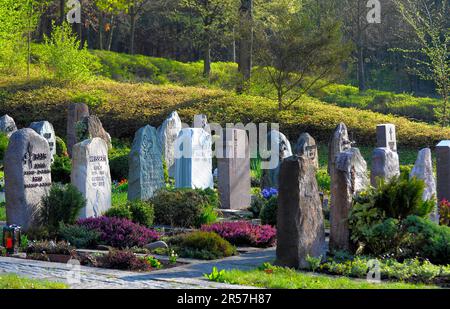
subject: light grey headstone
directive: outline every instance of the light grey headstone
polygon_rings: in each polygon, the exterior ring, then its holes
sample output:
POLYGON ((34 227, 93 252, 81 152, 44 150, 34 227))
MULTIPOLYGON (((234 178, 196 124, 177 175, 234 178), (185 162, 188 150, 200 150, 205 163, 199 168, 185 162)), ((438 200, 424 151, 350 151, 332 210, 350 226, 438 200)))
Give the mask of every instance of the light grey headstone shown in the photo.
POLYGON ((437 193, 438 203, 445 199, 450 202, 450 140, 444 140, 439 143, 436 147, 437 171, 437 193))
POLYGON ((319 168, 318 146, 317 145, 315 140, 311 135, 307 133, 302 133, 299 137, 296 144, 294 149, 294 153, 298 156, 305 156, 309 159, 313 161, 315 168, 319 168))
POLYGON ((400 175, 400 170, 399 157, 397 153, 393 151, 389 148, 376 148, 373 152, 372 156, 371 179, 371 185, 374 187, 378 187, 379 181, 382 180, 387 182, 393 178, 400 175))
POLYGON ((171 113, 169 117, 164 121, 160 128, 158 128, 158 133, 161 143, 163 153, 166 164, 168 171, 170 177, 175 178, 175 160, 174 156, 175 150, 175 145, 177 138, 179 134, 182 129, 181 119, 176 111, 171 113))
POLYGON ((350 234, 348 222, 348 216, 353 204, 353 197, 358 193, 366 189, 370 184, 367 174, 367 165, 358 148, 352 148, 343 152, 336 157, 334 177, 331 187, 331 193, 330 223, 331 227, 330 232, 330 241, 329 246, 332 251, 338 251, 342 250, 347 251, 351 250, 350 234))
POLYGON ((108 132, 104 129, 102 124, 99 118, 94 115, 84 117, 84 118, 76 124, 77 142, 79 142, 97 137, 101 138, 107 143, 108 149, 112 149, 112 144, 111 137, 108 132))
POLYGON ((199 128, 187 128, 182 129, 176 141, 174 157, 175 157, 175 186, 178 188, 185 188, 200 189, 213 188, 212 161, 212 142, 211 135, 204 130, 199 128))
POLYGON ((89 116, 89 109, 87 105, 83 103, 73 103, 68 106, 67 121, 67 149, 70 156, 72 156, 72 150, 73 146, 77 143, 77 132, 76 127, 77 123, 83 119, 84 117, 89 116))
POLYGON ((377 140, 377 147, 380 148, 390 148, 392 151, 397 152, 397 151, 396 128, 394 124, 381 124, 376 127, 377 140))
POLYGON ((9 137, 15 132, 17 131, 17 127, 13 118, 8 115, 3 115, 5 116, 0 117, 0 132, 2 132, 6 134, 9 137))
POLYGON ((208 126, 207 116, 203 114, 199 114, 194 116, 194 128, 201 128, 208 132, 210 134, 211 134, 211 130, 209 124, 208 126))
MULTIPOLYGON (((425 190, 423 194, 423 201, 433 200, 437 200, 436 181, 434 176, 433 167, 432 154, 430 148, 426 148, 419 151, 417 159, 413 168, 410 174, 410 178, 416 177, 415 178, 423 180, 425 184, 425 190)), ((430 215, 430 219, 435 222, 439 224, 439 214, 437 205, 430 215)))
POLYGON ((4 158, 6 206, 7 223, 11 225, 14 224, 21 226, 25 231, 31 228, 38 227, 40 223, 39 217, 42 204, 42 198, 48 194, 51 186, 51 156, 49 146, 46 139, 41 136, 31 129, 26 128, 15 132, 10 138, 9 144, 4 158))
POLYGON ((162 153, 160 142, 155 128, 147 125, 136 132, 129 158, 128 200, 148 200, 152 198, 155 192, 165 186, 162 153))
POLYGON ((261 180, 261 189, 268 188, 278 188, 279 173, 281 164, 283 160, 293 155, 292 148, 290 142, 284 134, 276 130, 271 130, 268 134, 267 138, 268 140, 268 145, 272 145, 272 140, 276 141, 273 143, 279 146, 278 152, 279 158, 279 162, 276 168, 272 169, 263 170, 261 180))
POLYGON ((305 157, 294 156, 286 159, 281 163, 278 201, 277 222, 277 244, 276 253, 277 259, 276 263, 281 266, 292 268, 304 268, 308 267, 307 256, 317 257, 324 256, 325 250, 325 233, 322 207, 316 177, 316 170, 314 162, 305 157))
POLYGON ((56 138, 54 128, 52 124, 50 122, 46 121, 42 121, 38 122, 35 122, 31 123, 30 128, 37 132, 40 135, 46 139, 48 143, 50 148, 51 157, 52 161, 55 154, 56 156, 56 138))
POLYGON ((245 130, 235 129, 226 129, 223 135, 223 158, 218 158, 218 185, 221 201, 221 207, 224 209, 246 209, 250 206, 251 198, 250 192, 251 188, 250 167, 250 154, 247 134, 245 130))
POLYGON ((105 141, 100 138, 93 138, 74 145, 73 150, 72 166, 71 181, 74 186, 82 193, 86 200, 86 207, 81 210, 79 218, 99 217, 111 207, 111 179, 108 156, 108 147, 105 141))
POLYGON ((328 157, 328 172, 331 177, 334 170, 334 164, 336 160, 336 156, 340 153, 349 149, 350 149, 352 144, 349 138, 348 133, 347 127, 344 123, 340 123, 335 129, 332 135, 328 146, 329 150, 328 157))

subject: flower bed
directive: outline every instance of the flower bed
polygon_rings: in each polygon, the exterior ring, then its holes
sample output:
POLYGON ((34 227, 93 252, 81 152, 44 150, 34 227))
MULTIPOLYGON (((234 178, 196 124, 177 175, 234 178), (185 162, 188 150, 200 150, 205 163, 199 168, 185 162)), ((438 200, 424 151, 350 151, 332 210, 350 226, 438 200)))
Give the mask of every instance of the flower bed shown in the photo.
POLYGON ((223 222, 210 225, 205 225, 200 228, 204 231, 216 233, 234 245, 243 245, 266 248, 274 245, 276 241, 276 230, 274 227, 267 225, 256 225, 246 221, 233 221, 231 222, 223 222))

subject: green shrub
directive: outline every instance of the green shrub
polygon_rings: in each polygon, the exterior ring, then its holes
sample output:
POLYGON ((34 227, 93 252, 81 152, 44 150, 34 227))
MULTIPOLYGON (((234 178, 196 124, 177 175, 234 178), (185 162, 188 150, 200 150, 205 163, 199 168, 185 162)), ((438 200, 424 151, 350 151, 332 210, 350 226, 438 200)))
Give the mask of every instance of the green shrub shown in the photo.
POLYGON ((6 134, 0 132, 0 162, 2 162, 4 158, 5 153, 8 146, 9 140, 6 134))
POLYGON ((121 206, 116 206, 111 208, 106 211, 104 215, 108 217, 125 218, 125 219, 132 220, 132 214, 128 206, 129 205, 119 205, 121 206))
POLYGON ((266 225, 276 226, 277 222, 278 197, 276 196, 272 196, 265 204, 261 210, 260 216, 261 222, 262 224, 266 225))
POLYGON ((51 235, 53 235, 57 233, 60 223, 69 224, 75 224, 81 209, 86 206, 86 201, 82 194, 78 190, 77 188, 70 184, 67 185, 53 184, 48 195, 42 199, 42 224, 47 228, 51 235))
POLYGON ((252 196, 251 204, 249 208, 249 211, 252 212, 254 218, 259 218, 261 213, 261 211, 264 206, 266 202, 266 200, 259 194, 252 196))
POLYGON ((156 193, 150 202, 154 205, 155 219, 155 223, 160 224, 181 227, 199 227, 203 224, 212 223, 216 218, 214 207, 216 206, 211 203, 216 203, 217 196, 211 193, 215 191, 209 190, 176 189, 174 190, 162 190, 156 193))
POLYGON ((112 179, 115 180, 120 181, 128 178, 129 169, 128 160, 130 149, 128 148, 114 148, 109 151, 109 162, 111 174, 112 179))
POLYGON ((327 171, 322 169, 317 172, 316 177, 318 184, 320 190, 324 192, 330 192, 331 183, 331 179, 327 171))
POLYGON ((218 259, 231 256, 236 254, 236 248, 227 241, 215 233, 211 232, 202 232, 198 231, 193 233, 172 237, 169 241, 170 246, 182 257, 189 258, 204 259, 209 260, 218 259))
POLYGON ((100 239, 100 235, 96 232, 92 230, 90 230, 83 226, 77 225, 67 225, 61 222, 58 233, 61 238, 65 240, 70 244, 78 248, 83 248, 87 249, 90 248, 94 248, 98 244, 100 239))
POLYGON ((62 156, 55 155, 54 160, 52 164, 51 171, 52 181, 61 183, 66 184, 71 182, 71 172, 72 164, 71 159, 67 156, 62 156))
POLYGON ((68 155, 67 147, 66 144, 63 139, 57 136, 56 137, 56 155, 62 157, 67 157, 68 155))
POLYGON ((151 226, 153 225, 154 217, 154 208, 152 204, 148 202, 136 200, 137 201, 130 201, 128 202, 128 206, 132 215, 132 221, 139 224, 146 226, 151 226))

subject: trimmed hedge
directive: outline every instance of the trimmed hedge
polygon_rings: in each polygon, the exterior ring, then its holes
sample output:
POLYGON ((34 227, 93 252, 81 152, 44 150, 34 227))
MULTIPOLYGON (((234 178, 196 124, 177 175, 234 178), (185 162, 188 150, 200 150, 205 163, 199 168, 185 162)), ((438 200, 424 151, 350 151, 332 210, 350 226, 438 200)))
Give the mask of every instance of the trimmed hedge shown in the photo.
POLYGON ((392 116, 351 108, 344 108, 327 104, 306 96, 290 110, 278 113, 276 103, 265 98, 245 95, 239 96, 225 91, 191 87, 181 87, 169 85, 133 84, 102 80, 93 81, 75 85, 63 85, 44 80, 24 81, 6 77, 0 77, 0 114, 8 113, 14 118, 19 126, 26 126, 34 120, 44 118, 53 123, 58 135, 66 136, 66 107, 81 94, 102 91, 105 95, 104 101, 91 109, 91 113, 98 115, 107 131, 117 138, 132 138, 136 130, 145 125, 159 126, 171 111, 177 110, 184 122, 191 123, 194 115, 200 113, 207 114, 210 121, 219 123, 280 122, 282 130, 291 140, 295 140, 300 132, 307 131, 320 142, 328 142, 330 135, 339 122, 345 122, 349 128, 351 136, 361 145, 374 145, 376 137, 375 126, 381 123, 394 123, 397 127, 398 141, 401 146, 422 147, 433 146, 442 139, 450 139, 450 129, 411 121, 405 118, 392 116))

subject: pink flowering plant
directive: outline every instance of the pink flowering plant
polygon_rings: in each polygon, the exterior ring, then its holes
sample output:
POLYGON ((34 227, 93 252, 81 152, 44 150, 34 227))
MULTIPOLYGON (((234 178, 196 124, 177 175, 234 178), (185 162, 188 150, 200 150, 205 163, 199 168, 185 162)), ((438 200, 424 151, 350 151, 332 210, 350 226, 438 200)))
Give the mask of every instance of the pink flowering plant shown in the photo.
POLYGON ((103 244, 118 248, 123 248, 142 247, 147 244, 155 241, 159 239, 159 234, 155 231, 135 223, 127 219, 122 218, 108 217, 103 216, 98 218, 91 218, 79 220, 77 224, 85 227, 89 230, 97 232, 100 236, 100 240, 103 244))
POLYGON ((274 246, 276 239, 276 229, 269 225, 258 225, 245 221, 234 221, 230 222, 222 222, 209 225, 203 225, 201 229, 207 232, 214 232, 234 245, 244 245, 264 248, 274 246))

